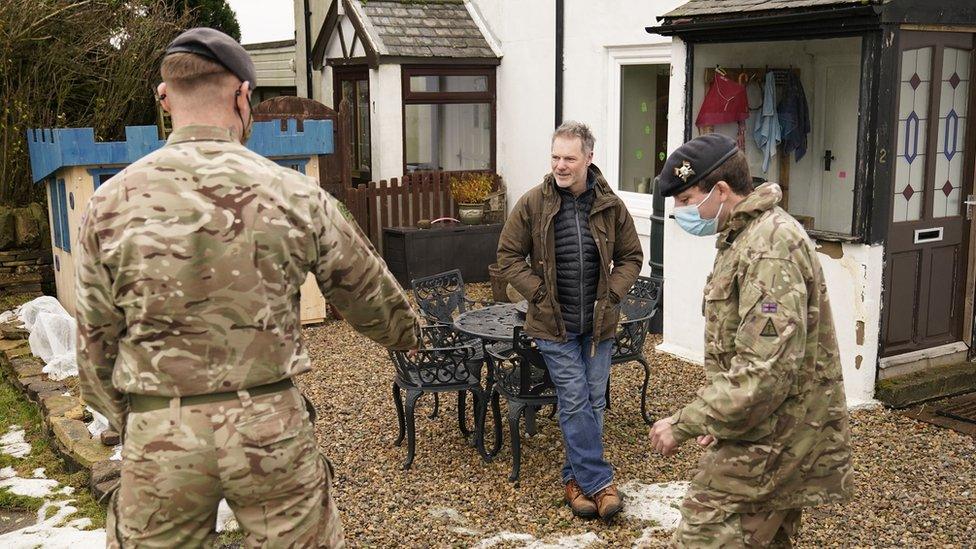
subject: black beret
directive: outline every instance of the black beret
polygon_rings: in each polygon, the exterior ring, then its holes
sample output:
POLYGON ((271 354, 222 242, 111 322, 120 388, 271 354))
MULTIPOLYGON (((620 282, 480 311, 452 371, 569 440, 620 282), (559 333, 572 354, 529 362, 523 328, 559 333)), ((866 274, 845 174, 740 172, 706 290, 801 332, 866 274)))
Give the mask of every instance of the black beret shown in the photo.
POLYGON ((198 27, 187 30, 175 38, 166 48, 165 55, 182 52, 191 53, 205 57, 220 64, 242 81, 249 81, 251 91, 256 87, 256 72, 254 64, 249 54, 238 42, 231 37, 215 29, 204 27, 198 27))
POLYGON ((715 133, 710 133, 696 138, 683 144, 670 155, 657 179, 657 183, 663 197, 674 196, 698 182, 734 155, 738 149, 736 141, 727 136, 715 133))

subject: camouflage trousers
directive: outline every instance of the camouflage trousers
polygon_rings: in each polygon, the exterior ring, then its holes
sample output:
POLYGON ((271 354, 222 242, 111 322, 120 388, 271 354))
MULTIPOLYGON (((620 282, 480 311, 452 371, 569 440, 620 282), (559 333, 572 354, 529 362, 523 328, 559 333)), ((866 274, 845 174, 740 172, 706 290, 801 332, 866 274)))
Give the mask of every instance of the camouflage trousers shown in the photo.
POLYGON ((318 449, 304 400, 297 387, 253 397, 243 390, 236 399, 179 406, 179 399, 172 399, 168 408, 128 414, 120 486, 110 497, 106 529, 109 547, 213 547, 218 504, 225 497, 245 535, 247 547, 344 547, 343 529, 331 493, 331 467, 318 449))
POLYGON ((793 539, 798 535, 801 519, 801 510, 797 509, 751 513, 736 513, 705 507, 686 498, 681 506, 682 519, 671 540, 672 547, 683 548, 725 548, 732 549, 773 547, 778 548, 791 548, 793 539))

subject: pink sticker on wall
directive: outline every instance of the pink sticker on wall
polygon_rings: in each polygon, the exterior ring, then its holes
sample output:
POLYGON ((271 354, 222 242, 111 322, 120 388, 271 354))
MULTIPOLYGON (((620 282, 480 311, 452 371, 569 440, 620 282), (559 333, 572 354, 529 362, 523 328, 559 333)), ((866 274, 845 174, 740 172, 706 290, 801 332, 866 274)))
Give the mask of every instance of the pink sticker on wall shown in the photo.
POLYGON ((846 171, 841 171, 838 173, 838 177, 842 179, 843 179, 847 177, 847 175, 846 171))

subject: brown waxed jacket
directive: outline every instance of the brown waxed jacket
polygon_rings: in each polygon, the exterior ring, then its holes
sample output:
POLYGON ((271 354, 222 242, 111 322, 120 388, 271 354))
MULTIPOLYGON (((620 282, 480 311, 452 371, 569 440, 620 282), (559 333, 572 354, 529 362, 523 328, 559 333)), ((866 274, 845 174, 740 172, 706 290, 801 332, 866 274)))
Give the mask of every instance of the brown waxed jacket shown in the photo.
MULTIPOLYGON (((542 183, 525 193, 515 206, 507 220, 500 236, 497 256, 502 276, 530 302, 524 328, 531 337, 549 340, 566 341, 566 331, 557 301, 554 218, 561 204, 553 177, 550 173, 542 183)), ((616 196, 597 167, 592 165, 588 168, 595 180, 594 190, 596 194, 589 218, 589 225, 599 252, 601 266, 593 317, 594 341, 602 341, 614 337, 619 316, 618 303, 636 281, 642 267, 643 253, 633 220, 622 200, 616 196)))

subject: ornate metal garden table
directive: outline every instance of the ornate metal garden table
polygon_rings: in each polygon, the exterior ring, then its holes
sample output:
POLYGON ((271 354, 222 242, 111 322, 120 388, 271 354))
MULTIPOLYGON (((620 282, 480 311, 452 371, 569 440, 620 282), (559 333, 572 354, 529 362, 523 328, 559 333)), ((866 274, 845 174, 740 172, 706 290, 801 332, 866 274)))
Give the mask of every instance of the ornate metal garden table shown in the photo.
POLYGON ((520 304, 513 304, 509 303, 494 305, 468 311, 458 316, 454 323, 454 330, 481 339, 487 342, 512 342, 514 327, 522 326, 524 322, 524 301, 520 304))
MULTIPOLYGON (((486 344, 490 342, 512 342, 514 329, 523 326, 527 309, 527 302, 523 301, 518 303, 506 303, 494 305, 468 311, 460 315, 455 319, 454 330, 470 336, 480 338, 486 344)), ((535 421, 535 409, 526 410, 526 432, 532 436, 537 432, 535 421)), ((484 426, 483 422, 478 428, 482 431, 477 435, 483 440, 483 432, 484 426)), ((489 388, 492 383, 493 379, 488 379, 489 388)))

